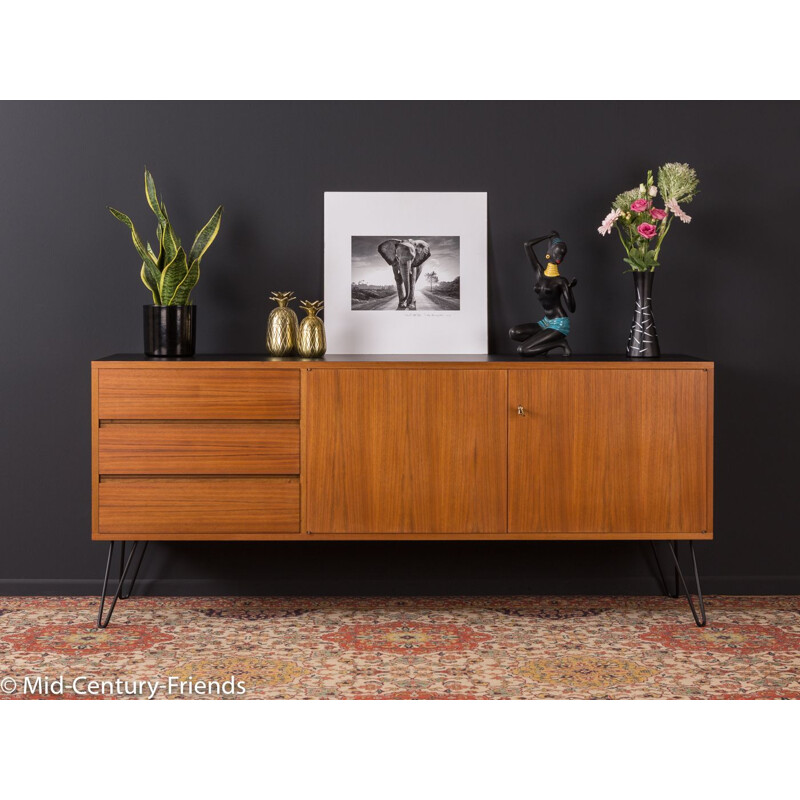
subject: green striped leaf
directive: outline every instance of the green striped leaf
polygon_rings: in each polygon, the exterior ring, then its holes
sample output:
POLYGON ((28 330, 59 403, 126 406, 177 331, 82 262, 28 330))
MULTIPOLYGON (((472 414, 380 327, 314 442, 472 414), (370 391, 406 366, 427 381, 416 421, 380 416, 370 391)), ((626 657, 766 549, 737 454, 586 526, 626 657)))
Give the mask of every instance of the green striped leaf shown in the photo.
MULTIPOLYGON (((166 206, 162 201, 160 207, 166 221, 165 224, 169 224, 169 219, 167 211, 166 206)), ((173 229, 172 234, 179 248, 181 245, 181 241, 173 229)))
POLYGON ((166 256, 163 239, 165 229, 160 225, 158 226, 159 242, 159 252, 157 260, 157 267, 159 274, 162 272, 166 264, 166 256))
POLYGON ((144 284, 152 294, 154 305, 160 305, 160 301, 158 285, 158 280, 152 275, 152 271, 148 271, 147 264, 149 262, 143 262, 140 274, 141 279, 144 284))
POLYGON ((145 261, 143 264, 143 269, 148 280, 146 285, 153 291, 156 304, 160 304, 160 287, 159 289, 161 274, 157 266, 150 261, 145 261))
MULTIPOLYGON (((142 269, 143 281, 146 277, 145 285, 153 292, 155 304, 160 304, 160 293, 159 289, 160 275, 160 271, 157 264, 154 264, 151 259, 143 262, 142 269)), ((155 257, 152 250, 148 242, 147 250, 151 257, 155 257)))
POLYGON ((145 190, 148 204, 162 226, 166 224, 167 220, 161 205, 158 200, 154 181, 150 172, 146 168, 144 174, 145 186, 145 190))
POLYGON ((190 296, 193 289, 196 285, 199 279, 199 260, 195 260, 189 268, 183 281, 179 284, 173 297, 173 305, 188 305, 190 300, 190 296))
POLYGON ((179 248, 175 258, 166 266, 161 274, 159 288, 159 292, 161 299, 163 305, 174 305, 176 291, 187 275, 187 264, 185 251, 181 248, 179 248))
POLYGON ((223 209, 220 205, 206 224, 197 234, 188 255, 184 249, 170 222, 164 202, 159 198, 152 174, 146 167, 144 171, 145 192, 148 205, 157 218, 156 232, 159 247, 158 255, 149 242, 145 243, 141 240, 130 218, 116 209, 109 208, 110 212, 129 228, 134 246, 142 261, 139 277, 151 293, 155 304, 173 305, 189 303, 191 294, 199 279, 201 259, 216 237, 220 228, 223 209))
POLYGON ((189 253, 189 263, 193 265, 195 261, 199 261, 214 240, 220 228, 223 207, 219 206, 210 219, 197 235, 189 253))
POLYGON ((149 262, 156 266, 156 260, 151 257, 138 235, 130 218, 123 213, 109 206, 109 210, 113 216, 125 224, 130 229, 134 246, 141 259, 146 263, 149 262))
POLYGON ((174 260, 180 248, 180 243, 175 235, 174 230, 169 222, 166 222, 161 244, 164 255, 164 263, 169 264, 174 260))

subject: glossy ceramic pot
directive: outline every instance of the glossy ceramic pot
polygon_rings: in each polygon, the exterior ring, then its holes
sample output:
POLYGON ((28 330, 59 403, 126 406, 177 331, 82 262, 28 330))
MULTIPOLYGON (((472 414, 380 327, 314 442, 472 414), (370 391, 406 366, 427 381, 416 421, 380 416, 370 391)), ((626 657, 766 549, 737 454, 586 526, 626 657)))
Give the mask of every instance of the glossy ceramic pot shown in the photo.
POLYGON ((184 306, 173 305, 169 306, 145 305, 143 309, 144 337, 144 350, 146 356, 157 357, 192 357, 195 353, 196 331, 196 305, 184 306))

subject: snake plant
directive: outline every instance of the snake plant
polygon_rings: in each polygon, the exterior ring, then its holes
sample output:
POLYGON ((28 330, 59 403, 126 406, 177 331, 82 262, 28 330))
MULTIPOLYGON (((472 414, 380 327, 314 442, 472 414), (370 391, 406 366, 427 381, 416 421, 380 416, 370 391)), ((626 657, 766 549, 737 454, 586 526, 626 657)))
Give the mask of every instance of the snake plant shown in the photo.
POLYGON ((110 212, 130 229, 134 246, 142 262, 140 274, 142 281, 152 294, 154 305, 189 305, 191 293, 198 281, 201 258, 214 240, 219 230, 223 208, 219 206, 204 227, 199 231, 188 253, 183 248, 170 223, 164 203, 157 196, 154 180, 149 171, 145 168, 144 177, 147 202, 157 219, 156 231, 159 247, 157 256, 149 243, 144 244, 138 235, 130 218, 116 209, 109 207, 110 212))

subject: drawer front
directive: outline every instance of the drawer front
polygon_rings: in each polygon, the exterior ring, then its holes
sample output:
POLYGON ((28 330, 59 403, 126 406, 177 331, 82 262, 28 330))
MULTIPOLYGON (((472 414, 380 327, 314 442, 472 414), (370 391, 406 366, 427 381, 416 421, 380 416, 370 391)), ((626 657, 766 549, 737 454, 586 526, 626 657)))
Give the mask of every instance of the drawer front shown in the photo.
POLYGON ((141 369, 136 368, 100 368, 98 378, 98 419, 299 419, 300 403, 300 373, 294 370, 175 368, 141 369))
POLYGON ((100 475, 128 474, 133 475, 225 475, 264 474, 294 475, 299 473, 299 423, 290 422, 195 422, 114 423, 102 425, 99 430, 98 459, 100 475))
POLYGON ((144 537, 183 536, 190 539, 192 535, 225 537, 233 534, 299 533, 299 480, 290 478, 106 478, 99 483, 98 535, 105 536, 133 534, 144 537))

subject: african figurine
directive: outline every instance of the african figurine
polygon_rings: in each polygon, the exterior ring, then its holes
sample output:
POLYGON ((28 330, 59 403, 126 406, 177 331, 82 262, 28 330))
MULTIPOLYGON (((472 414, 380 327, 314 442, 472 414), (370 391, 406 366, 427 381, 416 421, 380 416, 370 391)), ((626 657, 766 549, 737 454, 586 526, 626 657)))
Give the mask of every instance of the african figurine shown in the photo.
POLYGON ((570 320, 567 314, 575 311, 576 305, 572 290, 578 279, 569 280, 560 274, 559 267, 567 252, 567 245, 559 236, 557 230, 550 233, 531 240, 525 243, 524 247, 535 273, 534 289, 545 312, 544 317, 537 322, 519 324, 509 330, 510 339, 521 342, 517 349, 517 353, 523 356, 535 356, 545 354, 553 350, 561 349, 564 357, 572 354, 566 338, 570 330, 570 320), (541 264, 533 247, 549 238, 545 267, 541 264))

